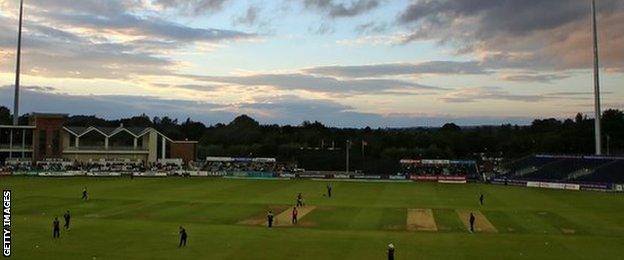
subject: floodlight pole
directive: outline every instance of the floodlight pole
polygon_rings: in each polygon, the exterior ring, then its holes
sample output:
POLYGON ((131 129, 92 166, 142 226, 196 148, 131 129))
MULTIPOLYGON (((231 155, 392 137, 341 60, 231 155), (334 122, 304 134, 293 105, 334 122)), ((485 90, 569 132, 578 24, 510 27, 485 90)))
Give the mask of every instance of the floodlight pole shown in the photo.
POLYGON ((596 1, 592 0, 592 29, 593 37, 594 71, 594 81, 595 115, 595 143, 596 155, 602 155, 601 123, 601 108, 600 91, 599 68, 599 58, 598 43, 597 30, 596 7, 596 1))
POLYGON ((14 103, 14 108, 13 125, 19 125, 19 92, 20 82, 21 48, 22 33, 23 15, 23 0, 20 0, 19 22, 18 35, 17 55, 16 62, 15 88, 14 103))
POLYGON ((349 174, 349 157, 351 142, 350 140, 347 140, 346 145, 346 174, 349 174))

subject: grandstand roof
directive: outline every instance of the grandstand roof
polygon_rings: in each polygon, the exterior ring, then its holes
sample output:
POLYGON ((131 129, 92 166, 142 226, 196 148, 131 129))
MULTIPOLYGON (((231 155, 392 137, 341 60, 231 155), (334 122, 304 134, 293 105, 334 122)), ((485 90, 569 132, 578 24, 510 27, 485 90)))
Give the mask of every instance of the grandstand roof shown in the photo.
POLYGON ((89 127, 73 126, 65 126, 64 129, 74 135, 79 137, 84 135, 90 132, 94 131, 98 132, 103 135, 109 137, 113 136, 121 132, 127 132, 136 137, 140 137, 146 133, 153 128, 145 127, 131 127, 127 128, 122 126, 118 127, 107 127, 93 126, 89 127))
POLYGON ((88 127, 73 126, 69 126, 64 128, 75 135, 81 135, 89 129, 88 127))
POLYGON ((124 128, 133 134, 138 136, 143 134, 148 128, 146 127, 126 127, 128 128, 124 128))

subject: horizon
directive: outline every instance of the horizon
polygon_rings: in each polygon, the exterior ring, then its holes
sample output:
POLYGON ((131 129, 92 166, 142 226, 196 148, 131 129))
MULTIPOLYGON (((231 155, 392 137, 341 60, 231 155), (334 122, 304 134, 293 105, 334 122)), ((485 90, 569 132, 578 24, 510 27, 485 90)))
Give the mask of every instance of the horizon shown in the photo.
MULTIPOLYGON (((239 1, 235 0, 155 0, 109 1, 25 0, 22 70, 21 114, 33 112, 60 112, 76 115, 94 115, 107 119, 122 118, 144 113, 150 116, 166 116, 182 120, 190 118, 208 125, 230 121, 238 115, 246 114, 264 124, 297 125, 304 121, 318 121, 330 127, 383 128, 437 127, 447 123, 468 126, 513 124, 528 125, 535 119, 572 117, 578 113, 593 114, 592 52, 589 2, 570 0, 523 2, 448 1, 328 0, 239 1)), ((599 37, 602 74, 602 107, 624 110, 624 51, 624 33, 618 25, 624 23, 624 2, 612 0, 600 0, 598 4, 599 37)), ((0 104, 11 108, 17 36, 17 1, 0 0, 0 104)))
MULTIPOLYGON (((95 114, 71 114, 60 112, 38 112, 33 112, 22 114, 20 117, 32 116, 34 114, 53 114, 66 115, 69 117, 94 117, 108 121, 122 121, 136 117, 145 116, 152 122, 157 118, 161 119, 168 118, 172 120, 177 120, 178 124, 183 124, 186 120, 190 120, 192 122, 198 122, 203 124, 207 127, 213 127, 219 125, 219 124, 226 125, 230 124, 240 117, 247 117, 255 121, 261 126, 267 126, 276 125, 282 127, 288 126, 295 127, 303 126, 306 123, 319 123, 328 128, 343 129, 363 129, 367 128, 376 129, 398 130, 403 129, 421 129, 419 128, 432 129, 441 128, 447 124, 454 124, 462 128, 495 127, 499 127, 507 125, 524 127, 529 126, 536 120, 545 120, 554 119, 562 122, 566 120, 574 120, 574 117, 562 118, 549 117, 539 118, 535 118, 525 123, 475 124, 471 125, 467 124, 461 124, 456 121, 452 121, 442 122, 438 125, 432 126, 423 125, 403 126, 385 126, 374 127, 369 125, 349 126, 341 126, 329 125, 317 120, 303 120, 298 123, 289 123, 281 124, 265 122, 246 114, 233 115, 231 119, 224 119, 224 121, 208 123, 197 120, 191 117, 181 118, 174 118, 164 115, 150 115, 143 113, 144 114, 116 117, 102 117, 95 114)), ((593 121, 595 119, 589 114, 579 113, 578 114, 582 115, 584 119, 593 121)), ((0 108, 6 108, 12 113, 11 109, 0 105, 0 108)), ((609 110, 617 110, 615 109, 607 108, 602 112, 609 110)))

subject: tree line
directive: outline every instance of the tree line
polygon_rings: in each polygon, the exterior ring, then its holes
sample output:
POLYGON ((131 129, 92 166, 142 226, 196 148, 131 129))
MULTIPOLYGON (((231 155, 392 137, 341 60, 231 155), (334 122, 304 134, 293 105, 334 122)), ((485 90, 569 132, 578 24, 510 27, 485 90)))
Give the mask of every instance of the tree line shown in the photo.
MULTIPOLYGON (((189 118, 183 121, 167 117, 150 117, 145 114, 128 118, 108 120, 94 116, 76 115, 68 117, 66 126, 128 126, 152 127, 175 140, 199 140, 198 154, 201 159, 207 156, 255 157, 275 157, 280 161, 297 163, 299 167, 311 170, 345 170, 347 142, 352 143, 349 147, 351 170, 379 173, 395 173, 400 169, 399 160, 404 158, 447 159, 478 159, 484 156, 512 159, 538 153, 559 154, 592 154, 594 150, 594 120, 580 113, 576 117, 562 120, 552 118, 535 120, 529 125, 512 125, 461 127, 453 123, 448 123, 441 127, 431 128, 420 127, 410 128, 338 128, 326 126, 319 122, 305 121, 298 126, 284 125, 263 125, 247 115, 241 115, 228 124, 205 125, 189 118)), ((610 154, 624 154, 624 112, 616 109, 605 110, 602 116, 603 140, 605 152, 609 148, 610 154)), ((12 118, 9 108, 0 107, 0 124, 11 124, 12 118)), ((19 119, 22 124, 26 124, 28 119, 26 114, 19 119)))

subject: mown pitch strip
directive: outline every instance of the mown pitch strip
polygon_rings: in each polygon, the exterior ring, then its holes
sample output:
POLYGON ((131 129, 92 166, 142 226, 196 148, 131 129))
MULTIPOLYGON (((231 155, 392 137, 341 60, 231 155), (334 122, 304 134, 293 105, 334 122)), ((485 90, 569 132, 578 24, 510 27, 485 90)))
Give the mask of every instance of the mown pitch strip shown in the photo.
POLYGON ((408 209, 407 214, 407 220, 406 227, 408 231, 437 231, 438 229, 435 220, 433 216, 433 211, 430 209, 408 209))
MULTIPOLYGON (((288 207, 289 208, 284 209, 284 207, 280 207, 279 211, 283 211, 274 217, 275 218, 273 226, 278 227, 286 227, 293 226, 292 219, 292 208, 288 207)), ((258 216, 240 221, 237 223, 244 225, 267 225, 267 220, 266 215, 258 216)), ((305 206, 298 208, 298 220, 300 220, 305 216, 311 212, 316 209, 316 206, 305 206)))
MULTIPOLYGON (((278 227, 284 227, 293 226, 292 219, 292 208, 289 208, 278 215, 276 216, 275 221, 275 226, 278 227)), ((303 207, 299 207, 298 210, 298 219, 300 220, 306 215, 313 211, 317 207, 315 206, 305 206, 303 207)))
POLYGON ((470 228, 470 223, 469 221, 471 212, 475 217, 475 232, 493 233, 497 233, 498 231, 493 225, 480 211, 476 210, 456 210, 458 216, 468 231, 470 228))
POLYGON ((281 206, 275 205, 268 207, 267 211, 261 212, 260 212, 252 217, 247 218, 236 223, 242 225, 262 226, 266 226, 268 224, 267 217, 267 213, 269 209, 273 212, 280 212, 289 209, 289 207, 287 206, 279 205, 281 206))

